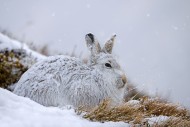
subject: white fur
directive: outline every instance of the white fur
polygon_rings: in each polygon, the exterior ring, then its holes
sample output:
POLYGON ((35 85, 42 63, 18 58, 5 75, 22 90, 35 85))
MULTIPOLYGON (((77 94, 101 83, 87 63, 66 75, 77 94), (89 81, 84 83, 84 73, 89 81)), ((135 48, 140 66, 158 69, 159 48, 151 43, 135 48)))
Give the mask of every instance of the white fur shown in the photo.
MULTIPOLYGON (((87 34, 86 37, 87 44, 91 53, 89 64, 84 64, 79 59, 72 57, 60 55, 58 56, 52 56, 33 65, 28 71, 24 73, 20 80, 18 82, 14 91, 14 93, 21 96, 28 97, 33 100, 43 105, 48 106, 57 106, 72 105, 75 107, 83 106, 89 108, 93 107, 100 103, 104 99, 111 99, 114 105, 122 102, 123 100, 125 82, 123 82, 123 76, 125 79, 125 75, 116 61, 110 53, 104 52, 105 48, 101 52, 98 44, 97 48, 97 41, 95 45, 93 41, 87 34), (110 68, 106 67, 104 63, 110 63, 112 67, 110 68)), ((110 52, 110 46, 109 49, 110 52)))

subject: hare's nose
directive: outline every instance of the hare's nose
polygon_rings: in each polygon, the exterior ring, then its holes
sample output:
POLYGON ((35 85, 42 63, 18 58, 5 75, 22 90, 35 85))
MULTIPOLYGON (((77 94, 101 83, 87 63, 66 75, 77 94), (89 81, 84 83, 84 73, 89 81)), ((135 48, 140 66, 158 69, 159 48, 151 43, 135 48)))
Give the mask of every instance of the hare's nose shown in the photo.
POLYGON ((122 75, 122 80, 123 84, 126 84, 127 80, 126 76, 124 75, 122 75))

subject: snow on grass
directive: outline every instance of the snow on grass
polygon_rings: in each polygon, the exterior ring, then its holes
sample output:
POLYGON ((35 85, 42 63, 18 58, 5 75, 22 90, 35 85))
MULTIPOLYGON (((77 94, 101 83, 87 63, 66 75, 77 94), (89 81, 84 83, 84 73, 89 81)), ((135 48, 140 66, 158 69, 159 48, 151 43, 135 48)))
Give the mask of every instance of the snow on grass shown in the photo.
POLYGON ((26 50, 26 52, 27 54, 32 56, 38 59, 42 59, 46 58, 45 56, 34 51, 30 49, 29 48, 27 45, 16 40, 11 39, 5 35, 4 36, 1 32, 0 34, 0 50, 6 49, 6 48, 11 50, 12 49, 22 49, 26 50))
POLYGON ((0 127, 125 127, 129 126, 129 124, 122 122, 107 122, 103 123, 95 122, 91 122, 85 119, 78 115, 77 116, 73 109, 61 109, 57 107, 45 107, 27 98, 21 97, 14 94, 4 89, 0 89, 0 127))
POLYGON ((148 118, 145 119, 148 120, 149 124, 152 125, 158 123, 164 122, 170 119, 171 118, 167 116, 163 116, 161 115, 159 116, 148 118))

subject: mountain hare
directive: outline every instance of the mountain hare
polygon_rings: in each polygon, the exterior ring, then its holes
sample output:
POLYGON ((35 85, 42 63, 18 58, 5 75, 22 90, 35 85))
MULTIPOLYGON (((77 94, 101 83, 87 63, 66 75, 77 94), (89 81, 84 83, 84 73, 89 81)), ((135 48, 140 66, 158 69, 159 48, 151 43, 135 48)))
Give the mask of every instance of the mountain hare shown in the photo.
POLYGON ((102 49, 99 44, 95 38, 93 34, 90 33, 85 36, 87 46, 91 53, 88 64, 83 63, 82 61, 76 58, 62 55, 55 56, 51 56, 46 59, 39 62, 35 64, 27 71, 23 75, 16 85, 14 93, 21 96, 27 97, 45 106, 57 106, 72 105, 77 108, 77 107, 81 106, 89 108, 93 107, 99 104, 102 100, 107 99, 111 99, 114 105, 122 102, 123 100, 124 93, 126 81, 126 77, 124 73, 121 69, 119 65, 113 57, 111 53, 114 42, 115 35, 109 40, 105 44, 102 49))

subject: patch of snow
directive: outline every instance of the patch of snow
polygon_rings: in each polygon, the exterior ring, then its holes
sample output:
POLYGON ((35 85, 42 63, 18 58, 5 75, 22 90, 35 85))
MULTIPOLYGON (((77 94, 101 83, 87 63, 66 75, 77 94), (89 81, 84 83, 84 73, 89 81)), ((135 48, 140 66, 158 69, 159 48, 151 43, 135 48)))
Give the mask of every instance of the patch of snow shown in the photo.
POLYGON ((173 26, 171 27, 175 30, 176 30, 180 29, 176 26, 173 26))
POLYGON ((26 52, 27 54, 32 56, 38 59, 43 59, 47 57, 34 51, 30 49, 27 45, 16 40, 11 39, 5 35, 4 36, 1 32, 0 34, 0 50, 7 49, 11 49, 9 50, 14 49, 22 49, 26 50, 26 52))
POLYGON ((107 122, 103 123, 97 122, 92 122, 82 118, 81 116, 77 115, 76 114, 72 108, 70 109, 67 108, 61 109, 57 107, 45 107, 27 98, 18 96, 4 89, 0 89, 0 126, 3 127, 54 127, 52 126, 59 127, 127 127, 131 126, 127 123, 121 122, 107 122))
POLYGON ((157 116, 155 117, 147 118, 145 119, 149 121, 147 122, 151 125, 156 123, 160 123, 166 121, 170 118, 172 117, 164 116, 157 116))
POLYGON ((150 17, 150 14, 148 13, 145 15, 148 17, 150 17))
POLYGON ((130 106, 137 107, 141 106, 140 103, 140 101, 136 100, 131 100, 126 103, 126 104, 130 106))
POLYGON ((91 6, 90 4, 86 4, 86 6, 88 9, 92 7, 91 6))
POLYGON ((51 15, 53 18, 55 16, 55 12, 54 11, 51 15))

